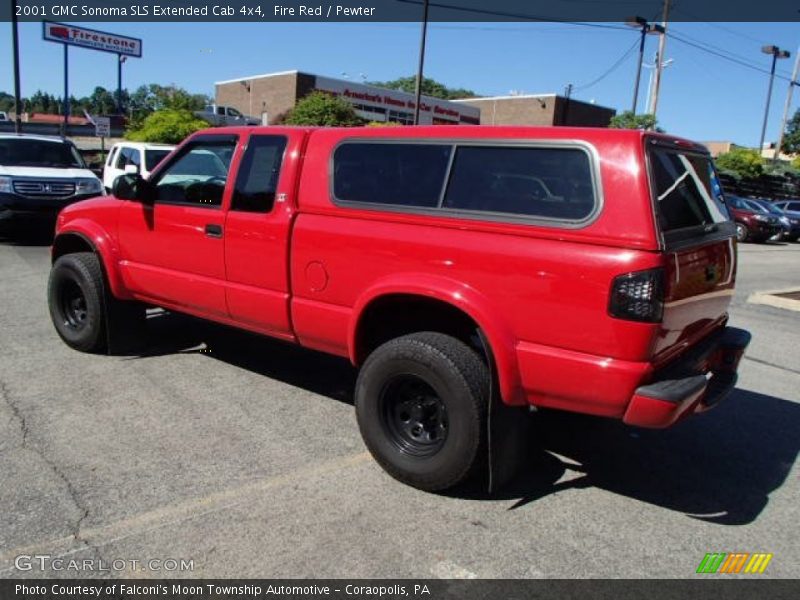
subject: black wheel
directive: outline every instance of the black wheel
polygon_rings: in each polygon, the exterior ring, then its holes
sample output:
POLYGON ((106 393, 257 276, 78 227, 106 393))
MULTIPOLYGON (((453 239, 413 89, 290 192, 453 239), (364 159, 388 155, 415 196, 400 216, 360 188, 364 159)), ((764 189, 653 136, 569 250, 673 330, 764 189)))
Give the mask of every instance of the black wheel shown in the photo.
POLYGON ((486 469, 486 424, 488 400, 489 371, 477 352, 456 338, 433 332, 421 332, 394 339, 377 348, 369 357, 360 372, 355 393, 356 414, 363 439, 374 458, 390 475, 403 482, 427 491, 442 491, 482 475, 486 469))
POLYGON ((747 241, 749 236, 749 232, 747 228, 744 224, 740 223, 736 223, 736 236, 738 242, 743 242, 747 241))
POLYGON ((106 349, 104 291, 103 274, 99 259, 93 252, 82 252, 62 256, 57 259, 51 270, 48 285, 48 302, 51 318, 58 334, 69 347, 85 352, 101 352, 106 349))

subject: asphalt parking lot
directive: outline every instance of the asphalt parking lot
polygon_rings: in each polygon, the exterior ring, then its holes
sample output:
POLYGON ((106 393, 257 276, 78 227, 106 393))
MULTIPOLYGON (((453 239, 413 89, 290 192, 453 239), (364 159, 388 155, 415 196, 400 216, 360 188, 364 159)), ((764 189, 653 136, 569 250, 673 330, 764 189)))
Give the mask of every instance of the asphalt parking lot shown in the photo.
POLYGON ((721 407, 666 431, 635 430, 607 420, 555 414, 534 415, 533 444, 519 478, 496 496, 466 498, 422 493, 391 480, 369 457, 360 439, 351 402, 355 373, 338 359, 171 315, 154 317, 148 321, 149 353, 142 357, 91 356, 72 351, 59 340, 50 323, 44 298, 49 260, 46 244, 0 240, 0 577, 76 576, 181 577, 560 577, 692 577, 707 552, 768 552, 774 555, 765 575, 800 578, 800 480, 796 463, 800 438, 800 313, 745 302, 752 292, 800 285, 800 244, 742 245, 732 323, 754 333, 736 393, 721 407), (15 558, 28 555, 126 562, 124 567, 107 572, 15 568, 15 558), (191 572, 139 568, 149 560, 193 561, 191 572))

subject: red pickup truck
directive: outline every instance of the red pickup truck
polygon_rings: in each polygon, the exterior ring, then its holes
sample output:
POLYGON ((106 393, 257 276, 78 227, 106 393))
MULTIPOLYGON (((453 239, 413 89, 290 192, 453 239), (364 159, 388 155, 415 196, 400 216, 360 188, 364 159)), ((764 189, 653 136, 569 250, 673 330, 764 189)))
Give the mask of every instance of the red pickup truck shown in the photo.
POLYGON ((348 358, 360 369, 355 395, 356 416, 367 447, 392 476, 425 490, 442 490, 486 474, 492 414, 515 407, 560 409, 615 418, 638 427, 666 427, 685 415, 710 408, 731 391, 749 333, 726 326, 736 271, 736 234, 706 149, 690 141, 642 131, 565 128, 435 126, 382 129, 224 128, 195 133, 162 162, 148 180, 125 174, 115 182, 114 195, 80 202, 63 210, 58 218, 48 296, 55 329, 69 346, 87 352, 106 351, 135 324, 143 323, 145 307, 153 305, 234 326, 348 358))

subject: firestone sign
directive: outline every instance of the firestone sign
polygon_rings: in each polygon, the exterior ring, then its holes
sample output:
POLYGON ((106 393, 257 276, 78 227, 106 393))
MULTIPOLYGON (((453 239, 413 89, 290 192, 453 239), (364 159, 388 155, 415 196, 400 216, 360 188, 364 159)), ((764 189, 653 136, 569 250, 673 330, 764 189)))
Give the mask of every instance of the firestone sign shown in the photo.
POLYGON ((43 38, 48 41, 60 43, 127 56, 140 58, 142 54, 142 41, 138 39, 60 23, 44 21, 43 38))

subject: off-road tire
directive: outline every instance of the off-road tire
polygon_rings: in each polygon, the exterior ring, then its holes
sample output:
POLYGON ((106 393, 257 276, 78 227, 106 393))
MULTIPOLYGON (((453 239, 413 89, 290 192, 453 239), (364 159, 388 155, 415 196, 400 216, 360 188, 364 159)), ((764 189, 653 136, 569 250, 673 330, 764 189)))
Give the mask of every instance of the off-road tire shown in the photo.
POLYGON ((419 332, 391 340, 378 347, 365 361, 358 378, 355 395, 356 414, 362 436, 373 457, 391 476, 407 484, 426 491, 443 491, 484 477, 487 469, 486 441, 489 385, 489 370, 477 352, 456 338, 436 332, 419 332), (402 426, 402 411, 393 419, 387 415, 387 403, 398 401, 392 390, 404 378, 422 381, 421 387, 433 391, 425 398, 437 397, 443 407, 445 434, 434 440, 431 447, 406 447, 412 433, 397 434, 397 425, 402 426))
POLYGON ((56 260, 51 270, 48 285, 48 305, 52 321, 58 334, 65 343, 72 348, 83 352, 96 353, 102 352, 107 348, 104 279, 103 271, 98 256, 91 252, 81 252, 63 255, 56 260))

